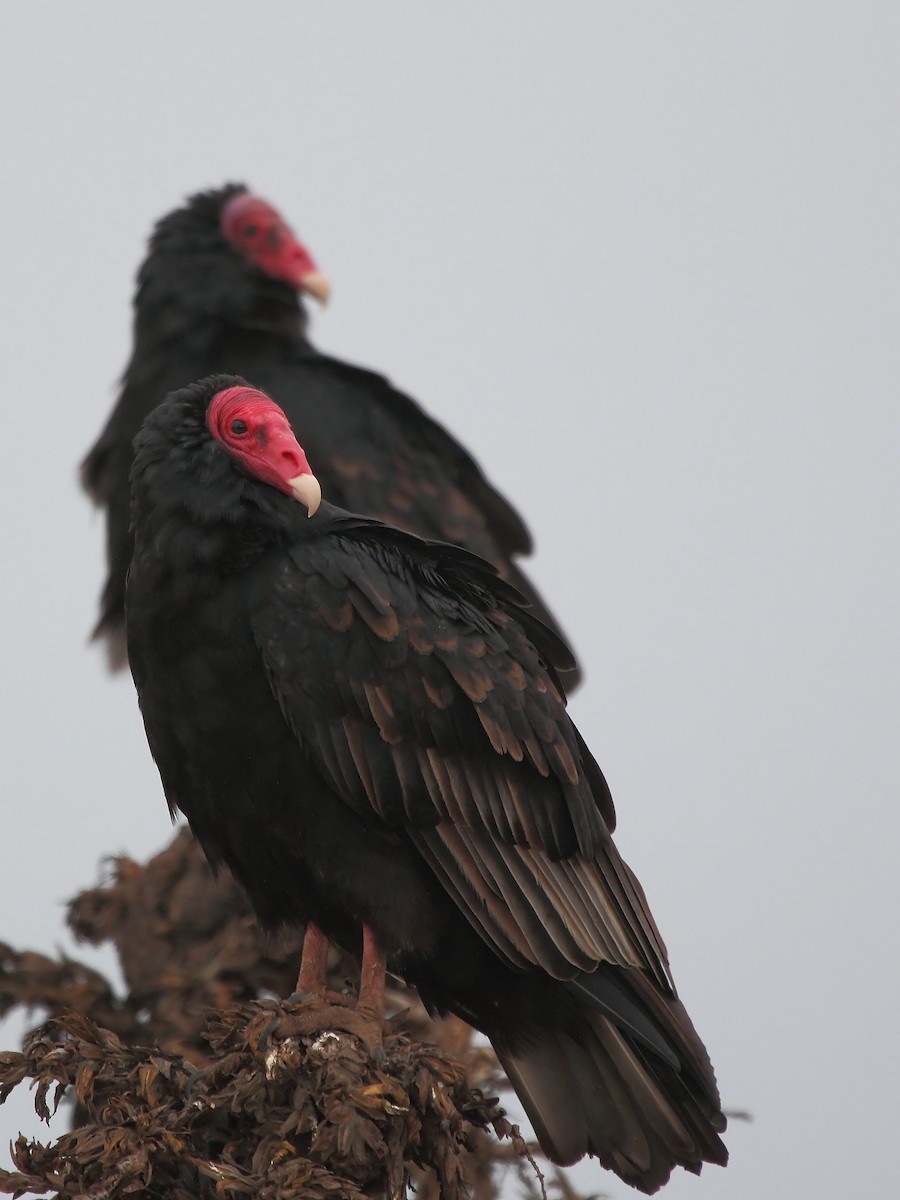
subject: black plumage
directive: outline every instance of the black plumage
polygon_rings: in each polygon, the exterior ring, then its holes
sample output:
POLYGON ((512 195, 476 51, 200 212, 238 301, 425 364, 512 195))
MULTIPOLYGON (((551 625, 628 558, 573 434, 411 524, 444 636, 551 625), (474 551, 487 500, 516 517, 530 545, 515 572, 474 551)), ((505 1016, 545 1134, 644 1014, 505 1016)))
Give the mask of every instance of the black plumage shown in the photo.
MULTIPOLYGON (((520 515, 488 481, 469 453, 416 403, 379 374, 318 352, 307 337, 307 312, 300 294, 324 279, 277 213, 239 184, 196 195, 158 223, 139 274, 135 303, 133 351, 117 401, 102 433, 82 464, 83 487, 106 510, 108 573, 95 634, 106 637, 113 665, 124 662, 122 628, 125 576, 131 556, 128 479, 134 438, 144 418, 169 391, 216 371, 241 374, 274 398, 302 434, 328 498, 334 503, 430 537, 462 545, 492 562, 530 601, 545 622, 558 629, 548 609, 514 560, 532 551, 531 537, 520 515), (253 223, 227 219, 236 203, 243 218, 246 204, 253 223)), ((567 688, 577 683, 578 670, 566 671, 567 688)))
POLYGON ((128 650, 149 741, 172 809, 182 809, 211 861, 228 863, 266 924, 310 921, 351 952, 359 952, 361 929, 435 1010, 454 1012, 488 1034, 550 1157, 564 1163, 591 1152, 630 1184, 653 1193, 678 1164, 692 1171, 728 1157, 718 1134, 725 1128, 711 1064, 673 986, 664 947, 640 885, 611 842, 615 811, 602 773, 568 716, 556 672, 572 662, 569 653, 489 565, 457 547, 431 542, 324 503, 311 518, 293 496, 308 469, 278 427, 283 414, 233 377, 216 377, 174 393, 150 416, 137 440, 133 475, 135 546, 127 593, 128 650))

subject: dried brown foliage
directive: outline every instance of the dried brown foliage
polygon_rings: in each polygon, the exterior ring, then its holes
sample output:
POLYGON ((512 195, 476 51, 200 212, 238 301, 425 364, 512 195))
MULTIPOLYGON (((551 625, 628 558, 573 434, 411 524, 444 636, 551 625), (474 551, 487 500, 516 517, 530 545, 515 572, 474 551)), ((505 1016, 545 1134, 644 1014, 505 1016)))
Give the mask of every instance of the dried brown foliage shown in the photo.
MULTIPOLYGON (((183 829, 168 847, 143 866, 125 858, 112 859, 110 879, 70 902, 67 923, 81 941, 115 945, 128 991, 120 997, 100 973, 80 963, 0 946, 0 1017, 16 1006, 46 1010, 52 1018, 28 1039, 21 1053, 0 1056, 0 1097, 25 1078, 36 1080, 35 1106, 45 1117, 49 1087, 76 1100, 75 1128, 49 1147, 19 1139, 14 1154, 17 1172, 4 1174, 0 1191, 48 1191, 71 1197, 239 1195, 250 1188, 267 1197, 355 1196, 369 1188, 385 1196, 411 1171, 419 1200, 461 1195, 464 1180, 475 1200, 495 1200, 499 1193, 496 1166, 508 1165, 518 1173, 523 1194, 538 1197, 544 1188, 516 1138, 498 1141, 487 1129, 509 1134, 509 1126, 483 1094, 495 1095, 506 1086, 493 1053, 461 1020, 431 1021, 413 992, 396 985, 387 995, 393 1018, 380 1063, 371 1062, 353 1034, 340 1036, 335 1062, 301 1053, 315 1043, 314 1029, 297 1034, 310 1010, 265 999, 293 992, 301 941, 295 930, 270 938, 261 933, 242 892, 226 872, 214 879, 191 835, 183 829), (276 1053, 277 1079, 260 1075, 259 1062, 276 1053), (430 1100, 408 1090, 428 1078, 436 1080, 430 1100)), ((357 968, 334 951, 328 983, 336 994, 352 995, 357 968)), ((581 1200, 562 1175, 553 1171, 553 1191, 567 1200, 581 1200)))
MULTIPOLYGON (((15 1193, 52 1191, 61 1197, 208 1197, 254 1195, 270 1198, 404 1196, 410 1164, 433 1172, 445 1200, 460 1200, 466 1193, 460 1152, 470 1147, 474 1130, 491 1128, 502 1137, 516 1137, 496 1102, 470 1086, 461 1066, 393 1031, 373 1055, 361 1038, 340 1029, 342 1009, 307 998, 284 1003, 268 1000, 233 1006, 211 1016, 208 1037, 212 1053, 207 1065, 197 1070, 177 1056, 129 1045, 78 1013, 52 1019, 32 1034, 21 1052, 0 1055, 0 1099, 25 1078, 36 1080, 35 1108, 47 1120, 64 1092, 73 1091, 83 1111, 83 1123, 48 1148, 18 1140, 14 1150, 15 1172, 0 1172, 0 1192, 15 1193)), ((358 1015, 346 1009, 347 1022, 358 1015)))

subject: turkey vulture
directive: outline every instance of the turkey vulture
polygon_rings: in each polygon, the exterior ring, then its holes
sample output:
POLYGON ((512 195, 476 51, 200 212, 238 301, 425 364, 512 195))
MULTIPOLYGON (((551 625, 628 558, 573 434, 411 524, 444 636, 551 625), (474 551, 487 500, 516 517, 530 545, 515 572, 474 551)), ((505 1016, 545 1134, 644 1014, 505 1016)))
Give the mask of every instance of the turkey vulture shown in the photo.
MULTIPOLYGON (((134 347, 118 399, 103 431, 82 465, 82 482, 97 504, 106 508, 108 570, 95 635, 106 636, 113 666, 124 662, 123 609, 126 571, 131 558, 128 479, 132 458, 132 441, 146 415, 172 390, 211 373, 225 371, 243 375, 276 399, 303 437, 331 502, 392 523, 421 535, 461 544, 492 562, 530 600, 545 623, 558 627, 513 559, 531 552, 531 537, 519 514, 488 482, 468 452, 413 401, 378 374, 317 352, 306 337, 307 317, 300 291, 325 299, 328 285, 309 254, 273 207, 238 184, 196 195, 158 223, 139 274, 135 302, 134 347)), ((570 689, 578 679, 573 670, 564 680, 570 689)))
POLYGON ((698 1173, 703 1161, 726 1163, 722 1115, 711 1063, 674 989, 665 950, 640 885, 611 842, 615 811, 603 774, 567 714, 556 671, 571 664, 570 654, 490 565, 457 546, 430 541, 326 503, 284 413, 270 399, 233 376, 216 376, 174 392, 149 417, 137 439, 132 477, 135 548, 127 586, 128 652, 149 741, 171 810, 184 812, 211 863, 226 863, 246 889, 263 924, 308 923, 298 988, 322 993, 323 937, 362 955, 360 1004, 379 1008, 385 966, 415 985, 432 1010, 455 1013, 488 1035, 551 1160, 567 1164, 587 1153, 648 1194, 664 1184, 675 1164, 698 1173))

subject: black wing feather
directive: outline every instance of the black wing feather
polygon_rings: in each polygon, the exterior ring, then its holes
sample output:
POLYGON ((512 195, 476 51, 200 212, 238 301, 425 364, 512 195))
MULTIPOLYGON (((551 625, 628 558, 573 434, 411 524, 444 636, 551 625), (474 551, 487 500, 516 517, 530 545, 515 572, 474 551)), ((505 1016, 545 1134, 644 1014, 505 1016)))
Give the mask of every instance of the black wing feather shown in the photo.
POLYGON ((360 521, 325 539, 311 538, 295 544, 285 561, 268 604, 252 615, 254 635, 279 704, 307 754, 346 804, 406 832, 471 924, 500 958, 519 969, 538 966, 557 978, 569 979, 604 962, 647 969, 662 988, 671 989, 665 949, 639 888, 611 842, 612 805, 603 775, 565 713, 565 701, 552 673, 556 642, 543 635, 544 649, 533 645, 510 595, 479 561, 453 548, 424 543, 360 521))
MULTIPOLYGON (((475 459, 439 422, 430 417, 416 401, 395 387, 382 374, 320 354, 313 359, 304 356, 304 368, 311 373, 320 372, 333 390, 338 382, 349 394, 362 393, 366 407, 377 424, 381 412, 391 417, 373 430, 381 444, 395 442, 390 448, 409 460, 413 450, 441 462, 448 479, 453 481, 481 515, 480 521, 491 529, 498 543, 507 554, 529 555, 533 550, 532 538, 522 518, 505 498, 489 483, 475 459), (398 439, 399 430, 406 445, 398 439)), ((381 473, 372 465, 371 446, 343 439, 341 453, 346 479, 364 479, 381 473)), ((415 493, 439 495, 434 479, 422 474, 420 465, 415 493)), ((346 505, 353 511, 369 510, 346 505)), ((453 541, 468 542, 465 537, 453 541)))

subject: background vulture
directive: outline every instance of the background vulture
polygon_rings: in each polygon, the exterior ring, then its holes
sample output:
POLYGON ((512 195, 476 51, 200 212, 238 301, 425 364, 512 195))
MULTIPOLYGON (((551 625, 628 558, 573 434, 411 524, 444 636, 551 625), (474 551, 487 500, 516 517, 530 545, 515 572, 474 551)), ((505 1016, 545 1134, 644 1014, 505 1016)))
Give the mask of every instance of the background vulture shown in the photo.
POLYGON ((427 541, 326 503, 282 410, 241 380, 220 375, 173 393, 147 420, 137 440, 133 477, 135 544, 127 597, 129 655, 149 741, 171 809, 182 809, 212 863, 225 861, 246 888, 263 923, 309 922, 300 986, 320 987, 321 933, 362 956, 361 1001, 377 1008, 384 965, 416 985, 426 1005, 456 1014, 487 1033, 550 1158, 564 1164, 591 1152, 629 1184, 653 1193, 677 1164, 697 1173, 703 1161, 725 1164, 724 1121, 708 1056, 674 990, 665 949, 639 884, 613 846, 614 809, 603 775, 567 714, 555 671, 572 663, 560 640, 533 618, 489 565, 457 547, 427 541))
MULTIPOLYGON (((96 634, 107 636, 112 664, 124 662, 123 611, 125 576, 131 557, 129 490, 132 442, 144 419, 169 391, 216 371, 240 373, 274 397, 303 436, 329 499, 351 510, 373 516, 424 536, 455 542, 490 560, 531 601, 540 617, 558 631, 555 621, 512 559, 531 552, 531 536, 519 515, 486 479, 468 452, 412 400, 379 375, 315 351, 306 337, 307 315, 300 292, 325 300, 329 287, 310 255, 273 207, 238 184, 196 195, 158 223, 139 274, 135 301, 134 348, 113 413, 82 466, 82 482, 95 501, 106 508, 109 573, 102 595, 96 634)), ((569 688, 577 681, 577 671, 569 670, 565 682, 569 688)))

